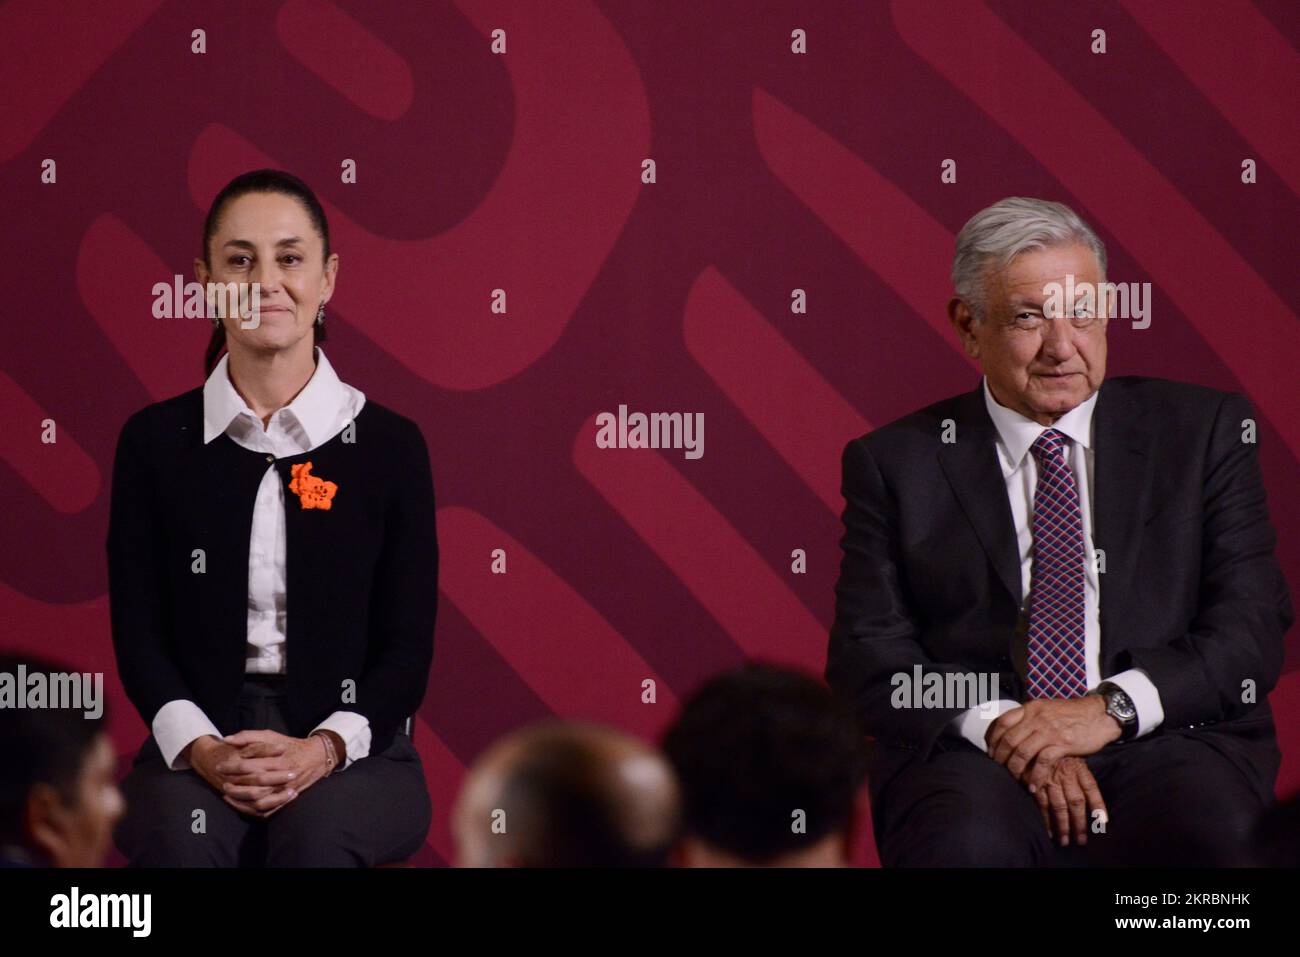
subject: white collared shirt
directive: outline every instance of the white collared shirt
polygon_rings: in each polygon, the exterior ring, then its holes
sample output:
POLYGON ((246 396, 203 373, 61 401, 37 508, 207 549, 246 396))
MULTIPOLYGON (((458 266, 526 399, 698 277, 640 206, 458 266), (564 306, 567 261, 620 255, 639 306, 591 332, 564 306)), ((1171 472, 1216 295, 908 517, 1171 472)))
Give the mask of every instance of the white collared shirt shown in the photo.
MULTIPOLYGON (((243 447, 282 458, 310 451, 335 437, 359 413, 366 399, 362 392, 340 381, 321 348, 315 347, 316 369, 308 382, 289 404, 273 413, 266 427, 235 389, 228 376, 228 354, 223 356, 205 383, 203 397, 205 445, 224 433, 243 447)), ((274 464, 269 465, 257 492, 252 521, 249 556, 246 673, 283 674, 289 665, 286 632, 286 536, 284 488, 274 464)), ((179 753, 199 736, 223 736, 195 701, 177 698, 160 708, 152 723, 152 731, 167 766, 180 771, 191 766, 179 753)), ((337 732, 345 742, 347 753, 342 768, 368 755, 372 735, 367 718, 353 711, 334 711, 316 727, 337 732)))
MULTIPOLYGON (((1099 394, 1095 391, 1088 399, 1065 414, 1049 427, 1065 435, 1063 455, 1074 476, 1079 498, 1085 545, 1085 659, 1087 687, 1092 690, 1102 681, 1099 613, 1101 590, 1093 538, 1093 476, 1094 470, 1093 411, 1099 394)), ((984 401, 997 431, 996 448, 1009 499, 1020 560, 1023 601, 1021 615, 1027 615, 1032 578, 1033 550, 1032 514, 1038 474, 1037 462, 1029 450, 1047 427, 999 404, 992 396, 986 377, 983 383, 984 401)), ((1105 678, 1122 688, 1131 698, 1137 711, 1139 737, 1153 731, 1163 720, 1163 710, 1157 689, 1142 669, 1130 669, 1105 678)), ((985 737, 990 723, 1004 712, 1020 706, 1019 702, 1001 698, 994 707, 974 707, 955 717, 950 728, 987 752, 985 737)))

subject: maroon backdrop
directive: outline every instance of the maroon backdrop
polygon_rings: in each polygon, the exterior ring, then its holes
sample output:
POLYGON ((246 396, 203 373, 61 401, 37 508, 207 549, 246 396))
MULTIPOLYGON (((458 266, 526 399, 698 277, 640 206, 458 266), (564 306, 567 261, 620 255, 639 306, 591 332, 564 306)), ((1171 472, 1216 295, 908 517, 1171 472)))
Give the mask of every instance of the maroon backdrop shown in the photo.
MULTIPOLYGON (((954 235, 973 212, 1007 194, 1056 198, 1077 208, 1109 245, 1112 280, 1153 283, 1151 328, 1111 324, 1110 374, 1152 374, 1247 392, 1256 405, 1271 505, 1288 580, 1300 582, 1300 445, 1297 226, 1300 215, 1300 20, 1294 0, 1244 2, 646 3, 172 3, 126 0, 110 5, 13 0, 0 7, 3 320, 0 325, 1 609, 9 643, 107 672, 123 769, 147 732, 117 683, 108 630, 104 545, 114 439, 132 411, 200 384, 206 322, 151 318, 152 284, 191 272, 204 212, 217 189, 239 171, 270 164, 302 175, 325 201, 342 264, 326 350, 344 380, 420 422, 432 452, 444 562, 434 666, 417 736, 436 806, 435 826, 417 863, 443 864, 451 852, 445 814, 467 764, 500 733, 547 715, 598 717, 652 737, 702 678, 754 655, 822 669, 839 555, 839 453, 846 439, 978 381, 943 320, 954 235), (705 453, 596 450, 594 416, 618 408, 705 413, 705 453), (506 549, 509 574, 490 575, 492 549, 506 549), (807 290, 808 314, 791 314, 791 290, 807 290), (507 291, 507 315, 488 309, 495 288, 507 291), (39 441, 45 418, 58 423, 57 444, 39 441), (506 55, 489 50, 495 28, 507 31, 506 55), (657 680, 657 703, 641 702, 643 679, 657 680), (792 550, 806 550, 807 574, 791 572, 792 550), (807 54, 790 51, 794 29, 807 31, 807 54), (957 183, 940 182, 943 160, 957 161, 957 183), (40 182, 44 159, 57 161, 57 183, 40 182), (1258 183, 1242 183, 1242 160, 1257 162, 1258 183), (1095 28, 1106 30, 1107 53, 1090 52, 1095 28), (656 160, 657 183, 640 181, 644 159, 656 160), (208 52, 191 53, 191 31, 202 28, 208 52), (357 183, 341 182, 343 160, 356 160, 357 183)), ((1279 792, 1300 788, 1300 683, 1295 635, 1275 703, 1286 758, 1279 792)))

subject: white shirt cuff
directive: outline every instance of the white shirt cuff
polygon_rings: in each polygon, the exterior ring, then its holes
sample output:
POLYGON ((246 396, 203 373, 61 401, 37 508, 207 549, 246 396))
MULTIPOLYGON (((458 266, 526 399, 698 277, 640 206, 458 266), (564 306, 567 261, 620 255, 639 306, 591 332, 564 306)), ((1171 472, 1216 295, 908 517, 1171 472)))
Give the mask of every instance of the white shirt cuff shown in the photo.
POLYGON ((198 738, 209 734, 221 739, 221 733, 197 704, 189 699, 175 699, 161 707, 153 720, 151 730, 164 760, 171 770, 186 770, 192 766, 181 754, 186 746, 198 738))
POLYGON ((334 711, 312 731, 324 729, 337 732, 344 741, 347 754, 339 770, 345 769, 356 761, 368 756, 371 742, 371 732, 368 720, 363 716, 355 712, 345 711, 334 711))
POLYGON ((1141 737, 1156 729, 1164 721, 1164 714, 1158 691, 1144 670, 1135 668, 1124 671, 1105 679, 1119 686, 1129 697, 1135 706, 1138 722, 1138 727, 1135 737, 1141 737))
POLYGON ((992 722, 1002 714, 1021 706, 1019 702, 1009 699, 997 699, 970 708, 955 717, 949 726, 949 730, 961 736, 969 741, 983 752, 988 753, 985 737, 992 722))

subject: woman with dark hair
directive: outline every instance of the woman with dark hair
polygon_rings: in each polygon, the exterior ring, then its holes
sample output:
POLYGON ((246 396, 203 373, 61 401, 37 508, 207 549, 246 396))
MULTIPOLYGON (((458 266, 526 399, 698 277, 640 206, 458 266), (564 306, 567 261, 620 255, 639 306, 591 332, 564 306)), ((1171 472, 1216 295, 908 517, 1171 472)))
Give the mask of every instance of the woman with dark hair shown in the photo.
POLYGON ((421 761, 403 724, 423 699, 432 657, 438 558, 433 487, 426 444, 418 425, 341 382, 319 345, 339 266, 321 204, 302 180, 282 171, 259 170, 237 177, 216 196, 206 219, 196 277, 203 286, 256 290, 252 314, 214 317, 203 386, 138 411, 125 423, 116 448, 108 545, 112 638, 125 690, 151 731, 123 784, 129 809, 114 838, 131 863, 142 866, 369 866, 409 856, 423 844, 432 817, 421 761))

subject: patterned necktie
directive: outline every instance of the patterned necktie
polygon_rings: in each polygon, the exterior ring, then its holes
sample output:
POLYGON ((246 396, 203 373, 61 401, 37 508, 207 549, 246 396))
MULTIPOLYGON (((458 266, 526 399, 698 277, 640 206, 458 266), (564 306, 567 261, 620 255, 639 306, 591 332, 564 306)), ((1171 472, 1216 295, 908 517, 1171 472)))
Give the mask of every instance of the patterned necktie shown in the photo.
POLYGON ((1028 693, 1031 698, 1075 698, 1087 692, 1085 654, 1085 553, 1081 512, 1074 476, 1063 455, 1066 436, 1050 427, 1041 434, 1031 448, 1038 465, 1033 522, 1034 552, 1027 646, 1028 693))

